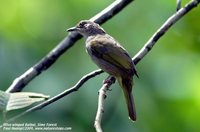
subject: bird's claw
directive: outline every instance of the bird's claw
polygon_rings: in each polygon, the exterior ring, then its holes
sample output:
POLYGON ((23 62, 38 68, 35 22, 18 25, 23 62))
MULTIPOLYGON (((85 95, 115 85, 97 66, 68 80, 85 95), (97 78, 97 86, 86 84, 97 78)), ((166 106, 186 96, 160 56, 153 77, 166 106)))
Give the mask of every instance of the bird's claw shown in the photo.
POLYGON ((106 78, 103 82, 103 84, 111 84, 115 82, 115 78, 112 76, 110 76, 106 78))

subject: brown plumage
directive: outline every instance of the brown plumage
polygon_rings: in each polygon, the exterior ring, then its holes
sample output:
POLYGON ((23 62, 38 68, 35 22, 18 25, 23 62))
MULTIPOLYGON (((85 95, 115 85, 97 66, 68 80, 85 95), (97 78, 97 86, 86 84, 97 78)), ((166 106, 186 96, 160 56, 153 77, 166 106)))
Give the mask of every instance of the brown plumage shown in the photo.
POLYGON ((103 70, 109 74, 115 77, 119 83, 119 84, 122 88, 126 101, 128 109, 130 120, 131 118, 134 122, 136 119, 136 115, 134 102, 132 94, 133 79, 133 75, 137 75, 137 73, 134 65, 131 58, 126 50, 113 38, 107 34, 106 33, 99 25, 93 22, 87 20, 83 20, 75 27, 68 29, 68 31, 76 31, 83 35, 86 40, 86 49, 92 60, 103 70))

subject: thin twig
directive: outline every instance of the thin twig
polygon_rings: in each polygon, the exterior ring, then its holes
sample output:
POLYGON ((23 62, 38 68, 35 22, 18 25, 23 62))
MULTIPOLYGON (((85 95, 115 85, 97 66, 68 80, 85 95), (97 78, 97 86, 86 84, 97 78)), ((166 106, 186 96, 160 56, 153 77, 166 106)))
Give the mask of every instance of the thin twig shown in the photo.
POLYGON ((101 122, 104 111, 104 100, 106 97, 106 92, 108 88, 107 84, 105 84, 101 87, 103 88, 100 88, 99 93, 98 103, 98 107, 95 120, 94 125, 94 126, 96 130, 96 132, 102 132, 101 122))
POLYGON ((104 111, 104 101, 106 97, 106 93, 108 89, 109 91, 109 87, 115 82, 115 78, 113 77, 109 77, 109 79, 108 79, 109 81, 103 81, 105 82, 101 88, 100 87, 99 94, 98 103, 98 107, 95 120, 94 125, 94 126, 96 130, 96 132, 102 132, 101 122, 104 111))
POLYGON ((200 0, 191 0, 188 4, 184 5, 186 6, 182 8, 177 12, 175 13, 165 21, 165 22, 153 35, 146 43, 140 51, 133 57, 133 61, 135 65, 142 59, 143 59, 145 55, 149 52, 158 40, 169 30, 172 25, 173 25, 179 20, 186 14, 199 4, 200 0))
POLYGON ((101 123, 102 118, 104 110, 104 101, 103 101, 106 97, 106 93, 108 86, 107 88, 107 84, 105 84, 101 87, 103 88, 100 88, 99 92, 98 107, 95 120, 94 126, 96 130, 96 132, 102 132, 101 123))
POLYGON ((178 11, 181 7, 182 0, 177 0, 176 4, 177 6, 176 7, 176 11, 178 11))
POLYGON ((8 122, 6 123, 11 122, 31 112, 41 109, 46 106, 60 99, 69 94, 78 90, 79 90, 80 87, 88 80, 92 78, 97 75, 101 74, 103 71, 99 69, 97 70, 96 70, 84 76, 72 87, 53 97, 48 100, 45 101, 40 104, 37 105, 33 107, 18 115, 14 117, 9 119, 5 122, 8 122))
MULTIPOLYGON (((79 40, 82 36, 80 34, 73 32, 75 33, 71 33, 65 38, 51 51, 42 59, 39 62, 29 69, 23 74, 15 79, 6 92, 17 92, 22 91, 23 88, 32 80, 37 76, 41 74, 42 72, 46 70, 65 52, 71 47, 75 44, 75 42, 79 40)), ((112 18, 114 16, 127 6, 127 5, 133 1, 134 0, 116 0, 110 5, 102 11, 90 19, 90 20, 95 22, 101 24, 112 18)))

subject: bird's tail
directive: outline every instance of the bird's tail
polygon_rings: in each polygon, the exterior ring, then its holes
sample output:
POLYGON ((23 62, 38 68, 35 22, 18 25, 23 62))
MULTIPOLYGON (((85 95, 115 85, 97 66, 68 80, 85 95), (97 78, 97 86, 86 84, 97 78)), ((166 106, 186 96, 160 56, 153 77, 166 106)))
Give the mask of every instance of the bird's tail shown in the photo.
POLYGON ((122 87, 126 102, 128 110, 129 116, 129 117, 132 121, 136 121, 136 112, 134 102, 134 101, 131 91, 132 93, 132 87, 133 81, 132 77, 127 77, 123 78, 119 77, 121 78, 117 78, 118 81, 121 87, 122 87))

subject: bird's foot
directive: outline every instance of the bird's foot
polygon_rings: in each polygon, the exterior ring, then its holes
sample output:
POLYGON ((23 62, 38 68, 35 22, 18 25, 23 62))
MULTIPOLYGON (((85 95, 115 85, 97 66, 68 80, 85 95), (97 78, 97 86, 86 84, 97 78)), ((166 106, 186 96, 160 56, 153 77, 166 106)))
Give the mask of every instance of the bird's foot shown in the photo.
MULTIPOLYGON (((114 83, 115 83, 115 77, 111 76, 108 76, 103 82, 103 84, 107 84, 110 85, 114 83)), ((110 88, 107 89, 110 91, 112 91, 112 89, 110 88)))

